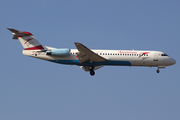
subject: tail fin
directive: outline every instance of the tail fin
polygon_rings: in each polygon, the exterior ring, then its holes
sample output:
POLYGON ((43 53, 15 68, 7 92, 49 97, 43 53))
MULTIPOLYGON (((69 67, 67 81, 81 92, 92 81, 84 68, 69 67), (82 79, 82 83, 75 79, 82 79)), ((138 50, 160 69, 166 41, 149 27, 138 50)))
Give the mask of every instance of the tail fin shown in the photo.
POLYGON ((6 28, 11 31, 14 36, 13 35, 13 39, 19 39, 19 40, 24 48, 24 50, 44 50, 44 48, 36 39, 30 32, 24 32, 26 31, 22 32, 11 28, 6 28))

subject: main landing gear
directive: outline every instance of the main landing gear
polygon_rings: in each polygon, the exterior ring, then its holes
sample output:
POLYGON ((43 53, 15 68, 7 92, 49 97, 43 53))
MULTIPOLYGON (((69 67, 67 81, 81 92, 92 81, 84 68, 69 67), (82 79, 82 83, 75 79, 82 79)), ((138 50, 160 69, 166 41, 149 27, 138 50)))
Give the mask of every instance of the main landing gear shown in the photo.
POLYGON ((95 75, 94 68, 94 66, 90 65, 89 67, 88 65, 89 72, 90 70, 90 74, 91 76, 95 75))
POLYGON ((158 69, 155 71, 158 73, 161 71, 158 69))

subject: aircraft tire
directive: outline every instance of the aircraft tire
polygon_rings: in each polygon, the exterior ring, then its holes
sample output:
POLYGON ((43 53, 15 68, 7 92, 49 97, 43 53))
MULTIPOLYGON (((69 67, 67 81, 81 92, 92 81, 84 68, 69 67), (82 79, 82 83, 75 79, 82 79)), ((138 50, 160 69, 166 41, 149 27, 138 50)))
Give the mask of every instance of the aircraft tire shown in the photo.
POLYGON ((159 73, 161 71, 159 69, 155 72, 159 73))
POLYGON ((90 73, 91 76, 94 76, 95 74, 94 70, 91 70, 90 73))

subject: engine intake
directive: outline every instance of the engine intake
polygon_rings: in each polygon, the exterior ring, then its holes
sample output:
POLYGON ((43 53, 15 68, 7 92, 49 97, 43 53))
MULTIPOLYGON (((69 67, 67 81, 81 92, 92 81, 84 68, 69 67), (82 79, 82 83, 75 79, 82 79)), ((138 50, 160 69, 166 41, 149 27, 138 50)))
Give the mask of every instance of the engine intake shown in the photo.
POLYGON ((70 54, 70 49, 66 48, 63 48, 59 49, 53 49, 50 51, 46 51, 46 55, 59 56, 69 56, 70 54))

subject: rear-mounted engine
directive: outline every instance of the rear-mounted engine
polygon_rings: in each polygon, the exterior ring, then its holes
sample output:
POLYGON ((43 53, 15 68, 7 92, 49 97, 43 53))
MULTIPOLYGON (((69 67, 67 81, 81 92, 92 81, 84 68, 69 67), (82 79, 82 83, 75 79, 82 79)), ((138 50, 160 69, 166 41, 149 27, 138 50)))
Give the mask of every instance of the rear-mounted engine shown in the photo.
POLYGON ((46 51, 46 55, 59 56, 69 56, 70 54, 70 49, 66 48, 63 48, 59 49, 53 49, 49 51, 46 51))

